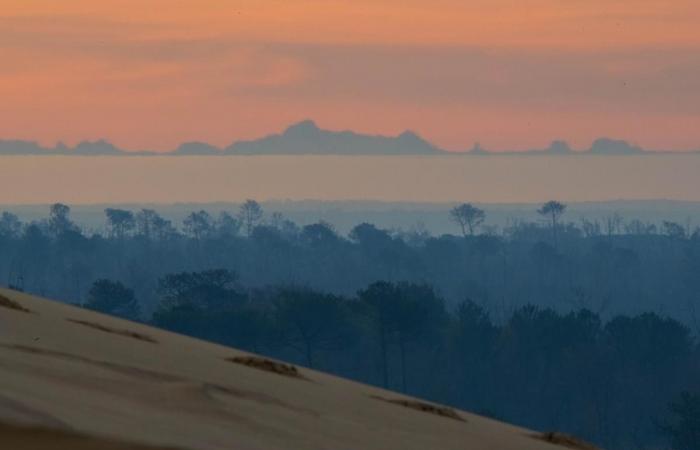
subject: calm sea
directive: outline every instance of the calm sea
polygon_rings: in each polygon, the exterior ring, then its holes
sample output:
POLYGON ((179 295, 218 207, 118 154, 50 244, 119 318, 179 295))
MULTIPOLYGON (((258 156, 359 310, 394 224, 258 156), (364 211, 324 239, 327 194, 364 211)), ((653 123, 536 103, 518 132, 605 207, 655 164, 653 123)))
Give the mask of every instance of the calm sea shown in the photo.
POLYGON ((622 199, 663 199, 700 201, 700 154, 654 155, 637 156, 598 156, 588 155, 566 156, 378 156, 374 157, 314 156, 238 156, 174 157, 152 156, 115 157, 37 156, 0 156, 0 204, 43 204, 60 201, 72 204, 113 203, 232 202, 248 198, 263 200, 338 200, 353 199, 391 201, 432 202, 466 201, 488 203, 538 202, 549 199, 568 201, 600 201, 622 199))

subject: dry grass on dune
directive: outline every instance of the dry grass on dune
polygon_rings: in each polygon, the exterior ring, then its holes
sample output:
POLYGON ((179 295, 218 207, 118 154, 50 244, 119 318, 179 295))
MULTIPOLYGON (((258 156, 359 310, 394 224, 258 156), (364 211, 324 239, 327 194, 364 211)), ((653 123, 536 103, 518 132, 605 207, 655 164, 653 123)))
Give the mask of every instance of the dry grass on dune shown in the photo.
POLYGON ((419 401, 415 400, 395 399, 390 399, 374 395, 370 398, 387 402, 393 404, 423 412, 461 421, 467 421, 459 415, 451 408, 419 401))
POLYGON ((579 450, 597 450, 599 448, 577 438, 563 433, 555 432, 547 432, 533 436, 536 438, 552 444, 579 450))
POLYGON ((28 313, 32 312, 29 309, 25 308, 18 303, 0 294, 0 307, 1 307, 21 312, 28 313))
POLYGON ((105 326, 98 323, 75 319, 66 319, 67 321, 84 326, 98 330, 104 332, 114 334, 139 340, 152 343, 157 343, 157 341, 149 336, 144 334, 122 329, 117 329, 105 326))
POLYGON ((243 365, 257 369, 293 378, 306 379, 295 366, 275 361, 265 358, 250 356, 237 356, 239 357, 226 358, 227 361, 243 365))

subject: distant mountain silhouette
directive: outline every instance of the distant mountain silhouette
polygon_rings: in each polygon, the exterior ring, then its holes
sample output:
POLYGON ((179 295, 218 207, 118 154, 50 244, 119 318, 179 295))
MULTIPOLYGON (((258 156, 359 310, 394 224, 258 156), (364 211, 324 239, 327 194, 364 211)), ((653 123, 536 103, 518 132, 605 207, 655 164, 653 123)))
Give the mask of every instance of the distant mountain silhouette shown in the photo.
POLYGON ((127 152, 116 147, 112 144, 104 140, 92 141, 86 141, 79 143, 76 147, 71 148, 62 143, 58 143, 54 148, 46 148, 41 146, 35 142, 30 141, 12 140, 0 140, 0 155, 79 155, 83 156, 88 155, 114 155, 133 154, 133 152, 127 152))
POLYGON ((124 150, 105 140, 89 141, 85 141, 81 142, 74 147, 70 147, 61 142, 57 143, 54 147, 43 147, 31 141, 4 141, 0 140, 0 155, 53 155, 76 156, 130 156, 159 155, 163 153, 148 151, 124 150))
POLYGON ((616 140, 608 138, 598 138, 592 145, 588 152, 592 154, 603 155, 619 155, 642 154, 646 151, 640 147, 634 146, 623 140, 616 140))
MULTIPOLYGON (((223 150, 205 142, 197 141, 185 142, 172 151, 164 153, 144 151, 126 151, 105 140, 84 141, 71 148, 60 142, 52 148, 43 147, 35 141, 15 140, 0 140, 0 155, 108 155, 116 156, 127 155, 169 155, 173 156, 184 155, 202 156, 215 155, 412 155, 438 155, 442 154, 483 155, 636 155, 664 152, 646 150, 625 141, 604 137, 596 139, 588 150, 573 150, 565 140, 553 140, 547 148, 539 149, 491 152, 477 143, 468 151, 450 153, 436 147, 412 131, 406 131, 397 136, 387 136, 362 134, 351 131, 332 131, 320 129, 313 120, 306 120, 290 126, 281 134, 274 134, 255 140, 237 141, 223 150)), ((676 152, 670 151, 665 153, 700 153, 700 151, 676 152)))
POLYGON ((282 155, 315 154, 342 155, 421 155, 440 154, 444 152, 411 131, 406 131, 396 137, 377 136, 360 134, 350 131, 329 131, 320 129, 313 121, 307 120, 291 126, 285 130, 283 134, 275 134, 257 140, 237 142, 223 150, 225 154, 255 155, 269 154, 282 155))
POLYGON ((501 155, 505 154, 516 155, 571 155, 582 154, 605 155, 635 155, 657 152, 648 151, 640 147, 632 145, 623 140, 618 140, 607 138, 597 138, 589 149, 580 151, 573 150, 566 141, 560 140, 553 140, 548 147, 544 149, 538 149, 507 151, 491 152, 482 148, 478 143, 467 153, 477 155, 501 155))
POLYGON ((207 143, 194 141, 196 142, 189 142, 181 144, 178 148, 171 153, 174 155, 219 155, 223 152, 218 148, 211 145, 207 143))
POLYGON ((119 155, 127 153, 123 150, 119 149, 109 142, 105 140, 92 141, 84 141, 80 143, 73 149, 67 148, 62 151, 57 149, 55 152, 57 153, 79 155, 119 155))
POLYGON ((26 155, 43 154, 47 151, 36 143, 37 142, 17 140, 0 140, 0 155, 26 155))
POLYGON ((573 153, 573 151, 567 142, 562 140, 556 140, 551 142, 549 147, 542 152, 546 154, 561 155, 565 155, 573 153))

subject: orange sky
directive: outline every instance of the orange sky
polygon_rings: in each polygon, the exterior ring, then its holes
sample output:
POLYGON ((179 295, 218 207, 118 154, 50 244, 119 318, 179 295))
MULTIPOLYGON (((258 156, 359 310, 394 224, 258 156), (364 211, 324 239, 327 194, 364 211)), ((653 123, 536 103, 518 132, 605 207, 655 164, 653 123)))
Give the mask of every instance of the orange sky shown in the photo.
POLYGON ((475 140, 492 149, 521 149, 544 146, 553 138, 564 138, 580 149, 601 135, 627 139, 653 149, 700 149, 700 8, 695 0, 511 0, 285 0, 139 0, 0 0, 0 138, 34 139, 47 144, 104 138, 129 149, 169 150, 184 140, 204 140, 221 145, 275 131, 298 119, 313 118, 323 127, 393 135, 409 127, 449 150, 467 149, 475 140))

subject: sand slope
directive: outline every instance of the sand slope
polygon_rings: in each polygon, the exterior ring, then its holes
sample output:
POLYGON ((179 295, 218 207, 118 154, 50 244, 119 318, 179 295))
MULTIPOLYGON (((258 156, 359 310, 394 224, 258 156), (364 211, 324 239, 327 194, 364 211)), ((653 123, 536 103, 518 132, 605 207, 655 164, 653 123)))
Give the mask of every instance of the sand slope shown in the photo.
POLYGON ((464 412, 438 409, 423 411, 407 407, 416 405, 414 399, 302 368, 297 373, 278 374, 230 361, 250 356, 239 351, 11 291, 0 289, 0 336, 0 424, 0 442, 13 442, 13 449, 60 448, 40 445, 40 441, 58 443, 57 432, 64 439, 74 440, 64 448, 87 449, 143 449, 106 441, 112 439, 144 445, 189 449, 286 450, 428 449, 539 450, 562 448, 534 438, 532 432, 464 412), (15 425, 47 428, 54 431, 26 430, 15 425), (81 438, 74 433, 98 438, 81 438))

